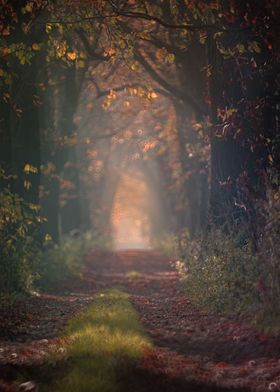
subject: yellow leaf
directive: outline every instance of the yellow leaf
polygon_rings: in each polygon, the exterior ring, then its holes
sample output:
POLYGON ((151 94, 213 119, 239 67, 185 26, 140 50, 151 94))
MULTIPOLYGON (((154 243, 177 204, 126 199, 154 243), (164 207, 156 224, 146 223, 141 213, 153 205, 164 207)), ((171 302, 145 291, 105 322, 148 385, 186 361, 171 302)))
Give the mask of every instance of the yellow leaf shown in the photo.
POLYGON ((29 4, 28 2, 24 8, 25 10, 26 11, 31 13, 32 11, 33 5, 30 1, 29 4))
POLYGON ((23 171, 28 174, 31 173, 35 174, 38 173, 38 169, 30 164, 25 164, 23 171))
POLYGON ((57 56, 60 57, 64 56, 66 52, 65 47, 63 46, 58 46, 57 49, 57 56))
POLYGON ((110 106, 110 101, 107 99, 106 98, 102 104, 103 109, 105 110, 109 108, 110 106))
POLYGON ((35 52, 36 51, 40 50, 40 45, 39 47, 38 43, 34 43, 32 44, 32 48, 35 52))
POLYGON ((40 208, 40 206, 36 204, 30 203, 28 204, 30 205, 28 205, 31 210, 38 211, 40 208))
POLYGON ((244 45, 240 43, 241 44, 237 44, 237 48, 239 53, 242 54, 246 51, 245 46, 244 45))
POLYGON ((24 188, 28 190, 32 187, 32 183, 30 181, 26 180, 24 180, 24 188))
POLYGON ((155 99, 159 96, 155 93, 157 92, 151 91, 148 93, 148 98, 151 99, 155 99))
POLYGON ((67 52, 67 57, 68 59, 73 61, 74 60, 75 60, 77 56, 75 52, 67 52))
POLYGON ((175 59, 175 55, 171 53, 167 55, 165 59, 166 62, 172 64, 170 63, 174 63, 175 59))
POLYGON ((136 71, 137 69, 137 65, 138 64, 134 63, 130 65, 132 66, 130 67, 132 71, 136 71))
POLYGON ((45 29, 46 33, 50 33, 52 29, 52 25, 48 23, 47 22, 45 29))

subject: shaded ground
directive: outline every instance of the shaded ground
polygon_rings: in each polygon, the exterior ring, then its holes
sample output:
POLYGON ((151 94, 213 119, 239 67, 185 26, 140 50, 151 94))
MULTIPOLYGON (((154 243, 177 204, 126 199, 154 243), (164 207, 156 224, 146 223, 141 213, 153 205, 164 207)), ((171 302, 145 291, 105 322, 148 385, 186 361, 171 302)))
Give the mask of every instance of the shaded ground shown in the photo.
POLYGON ((36 367, 43 367, 44 359, 48 353, 63 350, 63 340, 57 337, 66 321, 89 303, 97 290, 121 284, 130 295, 132 302, 139 313, 141 321, 155 345, 155 349, 147 352, 141 362, 136 364, 130 369, 120 373, 120 381, 125 391, 220 391, 224 388, 250 389, 259 391, 280 390, 280 338, 264 335, 234 319, 213 317, 194 308, 187 299, 179 283, 177 273, 172 269, 168 260, 155 252, 133 251, 120 251, 116 253, 100 253, 88 257, 82 280, 64 287, 61 293, 30 298, 19 302, 16 306, 6 306, 1 308, 0 339, 0 378, 12 379, 14 375, 13 368, 17 373, 22 368, 29 368, 29 374, 36 379, 36 367))

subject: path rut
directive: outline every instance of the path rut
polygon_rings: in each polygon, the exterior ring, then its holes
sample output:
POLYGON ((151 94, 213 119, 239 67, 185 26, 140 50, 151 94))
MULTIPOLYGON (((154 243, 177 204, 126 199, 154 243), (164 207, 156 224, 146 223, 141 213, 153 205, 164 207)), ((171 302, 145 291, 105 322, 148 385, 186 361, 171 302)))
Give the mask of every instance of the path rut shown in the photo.
POLYGON ((196 309, 187 298, 176 271, 167 258, 154 251, 127 250, 115 252, 96 252, 88 256, 84 267, 82 279, 71 283, 70 287, 63 287, 60 292, 27 299, 13 308, 12 312, 0 309, 3 316, 0 327, 0 372, 8 368, 8 377, 13 378, 11 367, 27 366, 34 369, 42 363, 49 352, 57 350, 62 343, 58 337, 67 320, 89 304, 97 291, 121 285, 129 293, 131 301, 138 312, 140 320, 153 343, 153 348, 146 353, 140 361, 119 373, 119 381, 124 392, 144 392, 217 391, 280 391, 280 336, 263 335, 248 324, 235 318, 218 317, 196 309))

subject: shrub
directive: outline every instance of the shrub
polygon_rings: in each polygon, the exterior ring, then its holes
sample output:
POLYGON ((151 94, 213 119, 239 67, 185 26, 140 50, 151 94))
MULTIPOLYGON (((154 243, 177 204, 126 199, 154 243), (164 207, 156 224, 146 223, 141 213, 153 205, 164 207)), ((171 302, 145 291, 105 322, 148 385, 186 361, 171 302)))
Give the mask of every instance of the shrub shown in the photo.
POLYGON ((39 245, 38 236, 40 225, 42 219, 38 214, 38 206, 26 202, 18 195, 6 188, 0 192, 0 198, 1 202, 0 209, 0 273, 1 278, 0 283, 0 293, 4 294, 23 293, 30 291, 35 277, 33 270, 34 265, 39 256, 39 245))
POLYGON ((280 321, 280 246, 279 240, 280 230, 280 186, 279 188, 280 179, 275 180, 274 187, 268 187, 266 202, 262 204, 262 213, 267 223, 266 224, 260 237, 258 245, 258 263, 260 267, 260 276, 257 284, 262 304, 262 310, 259 315, 260 320, 266 324, 277 324, 279 329, 280 321))
POLYGON ((259 274, 257 266, 257 259, 249 242, 241 246, 236 239, 216 229, 211 231, 203 242, 198 243, 194 242, 189 244, 186 249, 186 256, 181 266, 182 262, 177 263, 181 269, 181 273, 185 286, 187 292, 192 300, 199 305, 215 311, 222 312, 245 311, 257 306, 258 302, 258 294, 256 284, 259 274))
POLYGON ((179 253, 180 253, 179 249, 179 247, 180 249, 178 236, 174 234, 170 233, 166 233, 163 235, 153 240, 153 248, 158 249, 164 254, 172 258, 174 257, 178 257, 179 253))
POLYGON ((37 265, 37 270, 39 277, 37 284, 39 288, 55 287, 68 280, 73 277, 77 277, 80 275, 85 255, 91 250, 98 247, 103 247, 101 248, 109 247, 109 241, 93 232, 80 233, 76 231, 62 238, 59 244, 55 244, 51 242, 46 243, 44 249, 41 253, 39 261, 37 265))
POLYGON ((234 237, 226 234, 221 230, 213 229, 202 239, 190 240, 187 230, 183 231, 180 237, 172 235, 168 238, 158 241, 159 246, 168 256, 172 256, 175 266, 179 273, 186 291, 190 299, 198 306, 212 311, 224 313, 246 311, 250 309, 258 307, 260 302, 257 284, 259 274, 258 260, 249 242, 240 245, 240 238, 234 237))

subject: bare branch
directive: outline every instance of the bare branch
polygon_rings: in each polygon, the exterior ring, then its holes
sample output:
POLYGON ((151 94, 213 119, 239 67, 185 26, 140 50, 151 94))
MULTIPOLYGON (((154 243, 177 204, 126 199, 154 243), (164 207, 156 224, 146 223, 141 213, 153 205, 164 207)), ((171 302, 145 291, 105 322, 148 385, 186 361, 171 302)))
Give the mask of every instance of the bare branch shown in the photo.
POLYGON ((137 49, 135 49, 134 56, 137 61, 142 65, 147 72, 151 75, 154 80, 158 83, 172 95, 184 102, 185 102, 191 106, 198 115, 204 114, 202 108, 196 103, 192 97, 188 95, 184 92, 178 89, 172 85, 167 82, 163 77, 160 76, 148 62, 140 53, 137 49))
POLYGON ((65 24, 79 24, 86 21, 103 20, 111 18, 113 19, 115 18, 117 19, 121 17, 126 18, 141 19, 146 20, 153 21, 162 26, 169 29, 175 29, 193 31, 199 31, 204 30, 216 32, 234 33, 244 31, 252 28, 249 26, 231 28, 227 28, 213 24, 177 24, 169 23, 163 20, 156 16, 140 12, 126 12, 118 11, 114 13, 104 14, 105 15, 100 14, 88 17, 85 17, 70 21, 67 21, 58 19, 55 21, 48 21, 48 24, 58 24, 56 23, 65 24))
MULTIPOLYGON (((99 90, 97 94, 96 99, 98 99, 108 95, 111 91, 117 92, 124 91, 129 88, 136 88, 140 87, 145 89, 146 87, 146 86, 139 84, 135 83, 137 84, 125 84, 121 86, 116 87, 109 90, 105 90, 103 91, 99 90)), ((159 88, 153 88, 153 91, 157 92, 159 94, 167 97, 171 97, 171 94, 164 90, 159 88)))
POLYGON ((104 61, 108 61, 110 58, 110 56, 105 56, 98 54, 95 50, 91 45, 87 38, 82 29, 78 29, 76 32, 83 44, 85 49, 90 57, 93 59, 98 59, 104 61))

